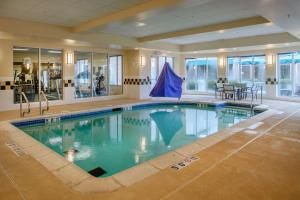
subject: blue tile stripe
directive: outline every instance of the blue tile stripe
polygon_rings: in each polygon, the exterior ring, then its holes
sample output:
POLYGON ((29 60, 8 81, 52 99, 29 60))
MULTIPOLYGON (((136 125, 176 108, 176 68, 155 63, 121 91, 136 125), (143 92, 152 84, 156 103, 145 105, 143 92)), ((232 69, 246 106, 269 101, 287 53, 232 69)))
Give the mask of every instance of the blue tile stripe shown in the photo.
MULTIPOLYGON (((60 117, 60 121, 66 120, 69 119, 73 119, 83 117, 99 115, 102 115, 107 113, 118 112, 121 110, 125 110, 125 107, 116 107, 118 108, 108 109, 104 110, 87 112, 58 116, 59 119, 60 117)), ((197 105, 200 103, 188 102, 184 102, 180 103, 176 102, 167 102, 161 103, 157 102, 159 103, 149 103, 137 105, 132 106, 132 110, 136 110, 146 108, 158 106, 165 106, 180 105, 182 106, 197 105)), ((27 126, 29 125, 46 124, 46 122, 48 118, 42 118, 38 119, 12 122, 11 124, 17 127, 27 126)), ((224 103, 220 104, 207 103, 209 104, 205 104, 209 107, 217 107, 217 108, 226 106, 228 104, 224 103)), ((57 118, 55 117, 48 117, 51 118, 57 118)))

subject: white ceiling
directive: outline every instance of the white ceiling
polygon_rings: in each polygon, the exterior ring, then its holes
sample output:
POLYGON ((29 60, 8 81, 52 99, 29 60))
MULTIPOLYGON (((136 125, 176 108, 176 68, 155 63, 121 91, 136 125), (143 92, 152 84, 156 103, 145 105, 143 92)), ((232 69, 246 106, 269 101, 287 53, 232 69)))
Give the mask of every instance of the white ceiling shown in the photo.
MULTIPOLYGON (((260 15, 266 17, 277 25, 285 28, 284 30, 275 25, 271 26, 259 25, 227 30, 223 33, 214 32, 194 35, 163 40, 163 41, 178 44, 187 44, 191 43, 217 40, 275 33, 283 32, 288 30, 300 35, 300 26, 299 13, 300 0, 201 0, 184 0, 181 4, 144 13, 138 16, 119 21, 102 27, 91 30, 96 33, 100 32, 131 37, 141 37, 156 34, 180 30, 188 28, 196 27, 256 16, 260 15), (143 22, 147 26, 139 27, 136 26, 137 22, 143 22), (291 18, 287 18, 288 13, 291 13, 291 18)), ((0 0, 0 17, 6 17, 65 26, 73 26, 85 21, 130 7, 148 1, 146 0, 0 0)))
POLYGON ((117 22, 104 27, 98 27, 95 31, 110 33, 132 37, 141 37, 149 35, 162 33, 200 26, 235 20, 243 18, 253 17, 258 15, 257 11, 249 7, 248 1, 244 0, 186 0, 182 4, 164 9, 157 10, 154 12, 148 12, 143 15, 117 22), (137 22, 142 22, 146 24, 146 26, 140 27, 135 26, 137 22))
POLYGON ((76 25, 82 22, 120 10, 146 1, 148 0, 0 0, 0 17, 6 17, 38 22, 67 26, 71 26, 76 25))
POLYGON ((265 35, 269 34, 278 33, 284 32, 285 31, 278 27, 273 24, 266 24, 256 25, 250 26, 231 29, 227 29, 222 31, 210 32, 192 35, 173 38, 172 38, 161 40, 162 41, 180 45, 184 44, 188 44, 204 42, 219 40, 226 39, 230 39, 244 37, 261 35, 265 35))

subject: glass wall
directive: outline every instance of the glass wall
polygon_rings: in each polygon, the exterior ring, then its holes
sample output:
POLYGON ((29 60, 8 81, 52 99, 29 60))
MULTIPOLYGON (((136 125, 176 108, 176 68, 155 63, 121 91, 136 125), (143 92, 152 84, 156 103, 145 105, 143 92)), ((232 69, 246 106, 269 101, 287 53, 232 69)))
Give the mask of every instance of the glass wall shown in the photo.
POLYGON ((277 94, 278 96, 299 97, 300 95, 300 53, 298 52, 293 52, 295 53, 290 53, 278 54, 278 58, 277 71, 279 83, 278 84, 278 89, 277 94))
POLYGON ((122 88, 123 82, 122 84, 123 76, 123 58, 121 55, 117 55, 115 56, 110 56, 109 59, 109 94, 112 95, 117 95, 122 94, 122 88))
POLYGON ((188 91, 196 91, 203 92, 212 91, 214 88, 214 86, 217 81, 217 58, 215 57, 211 57, 209 58, 198 58, 186 59, 186 87, 188 91))
POLYGON ((74 71, 75 75, 74 81, 75 87, 75 98, 91 97, 92 95, 92 86, 91 67, 92 57, 92 53, 88 52, 80 52, 74 51, 75 69, 74 71))
POLYGON ((37 48, 18 47, 14 47, 13 50, 13 63, 14 79, 14 83, 16 87, 14 89, 14 103, 19 103, 20 98, 19 94, 19 90, 22 90, 25 94, 30 102, 35 102, 39 101, 39 49, 37 48))
POLYGON ((63 94, 63 51, 61 50, 47 49, 41 49, 41 58, 40 75, 41 91, 43 91, 49 100, 59 100, 63 99, 62 92, 63 94))
POLYGON ((103 53, 93 53, 93 71, 92 77, 93 83, 93 96, 104 96, 108 95, 108 72, 107 67, 108 59, 107 54, 103 53))
POLYGON ((239 83, 237 82, 247 83, 248 86, 251 86, 253 83, 261 85, 265 88, 265 76, 266 64, 266 60, 264 55, 257 55, 253 56, 233 57, 228 57, 227 60, 227 76, 230 83, 239 83))

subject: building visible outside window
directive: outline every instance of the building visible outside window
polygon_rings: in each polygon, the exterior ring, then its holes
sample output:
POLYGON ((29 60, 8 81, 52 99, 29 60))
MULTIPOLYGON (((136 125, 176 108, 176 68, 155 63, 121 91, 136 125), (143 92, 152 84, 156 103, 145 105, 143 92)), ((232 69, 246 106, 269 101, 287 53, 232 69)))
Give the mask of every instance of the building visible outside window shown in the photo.
POLYGON ((263 90, 265 90, 265 79, 266 63, 266 59, 264 55, 260 55, 256 56, 252 56, 234 57, 228 57, 227 60, 228 61, 227 68, 227 76, 230 83, 246 83, 249 87, 253 84, 257 84, 263 86, 263 90))
POLYGON ((186 59, 186 89, 189 91, 207 92, 213 90, 216 82, 217 82, 217 57, 211 57, 207 58, 196 58, 186 59))
POLYGON ((122 94, 122 87, 123 65, 123 61, 122 56, 118 55, 116 56, 110 56, 109 59, 109 94, 113 95, 118 94, 122 94))
POLYGON ((278 54, 278 63, 277 68, 278 80, 279 82, 277 88, 277 94, 278 96, 299 97, 300 95, 300 55, 299 51, 294 53, 288 53, 278 54))

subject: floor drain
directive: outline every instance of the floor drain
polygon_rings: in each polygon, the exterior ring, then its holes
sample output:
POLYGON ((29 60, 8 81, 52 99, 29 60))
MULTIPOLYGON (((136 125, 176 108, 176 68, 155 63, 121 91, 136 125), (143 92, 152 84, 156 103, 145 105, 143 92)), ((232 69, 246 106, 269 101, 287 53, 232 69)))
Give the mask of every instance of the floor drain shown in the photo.
POLYGON ((100 167, 98 167, 88 172, 90 174, 95 177, 98 177, 102 175, 107 173, 105 170, 100 167))

